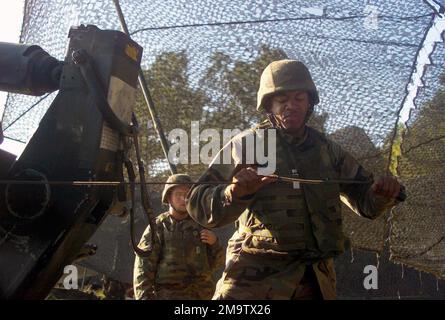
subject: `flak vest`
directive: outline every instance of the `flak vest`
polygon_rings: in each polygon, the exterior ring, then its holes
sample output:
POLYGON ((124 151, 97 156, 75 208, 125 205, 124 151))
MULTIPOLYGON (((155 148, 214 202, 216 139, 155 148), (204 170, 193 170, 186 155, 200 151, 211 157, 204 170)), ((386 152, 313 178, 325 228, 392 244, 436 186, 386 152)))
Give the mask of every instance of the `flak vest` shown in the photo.
MULTIPOLYGON (((238 220, 238 231, 247 235, 246 239, 243 244, 243 251, 254 254, 264 254, 280 256, 287 255, 294 255, 300 259, 309 261, 322 259, 339 255, 344 251, 345 243, 345 238, 342 231, 342 223, 339 184, 300 184, 299 188, 295 188, 291 183, 277 182, 266 186, 256 193, 252 202, 238 220)), ((328 146, 326 138, 320 133, 309 127, 309 132, 305 141, 298 146, 289 144, 277 131, 276 157, 276 174, 284 176, 291 176, 309 179, 318 179, 323 178, 336 179, 340 176, 336 171, 328 146)))
POLYGON ((161 256, 156 274, 156 284, 166 284, 186 286, 197 281, 197 279, 203 279, 210 278, 208 257, 206 244, 203 243, 200 238, 200 232, 202 228, 183 221, 172 224, 168 221, 169 217, 166 216, 161 218, 163 243, 162 247, 161 256), (187 223, 186 227, 182 230, 178 230, 179 226, 187 223))

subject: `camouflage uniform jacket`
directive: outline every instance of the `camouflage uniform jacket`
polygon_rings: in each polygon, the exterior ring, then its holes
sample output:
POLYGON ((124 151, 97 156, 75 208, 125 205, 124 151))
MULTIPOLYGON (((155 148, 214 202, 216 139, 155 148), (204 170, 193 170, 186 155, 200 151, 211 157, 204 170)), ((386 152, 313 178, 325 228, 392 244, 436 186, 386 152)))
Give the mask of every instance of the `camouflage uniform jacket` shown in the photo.
MULTIPOLYGON (((200 232, 203 228, 189 217, 182 220, 176 220, 166 211, 156 218, 156 226, 155 239, 151 255, 145 259, 136 255, 134 269, 134 290, 136 299, 211 299, 215 288, 215 282, 213 278, 213 272, 224 265, 224 250, 218 241, 211 246, 202 242, 200 238, 200 232)), ((151 229, 147 227, 138 246, 144 249, 151 247, 151 229)))
MULTIPOLYGON (((305 137, 297 142, 291 137, 277 130, 276 143, 282 147, 276 149, 276 174, 290 176, 293 166, 302 166, 302 178, 314 179, 324 178, 329 172, 330 178, 343 179, 370 180, 364 184, 331 184, 316 186, 302 184, 301 189, 282 182, 275 182, 264 187, 254 195, 239 199, 233 199, 226 192, 226 185, 199 184, 193 186, 188 196, 187 207, 189 214, 202 225, 209 228, 222 226, 236 221, 237 230, 228 243, 225 271, 217 286, 214 299, 291 299, 303 276, 306 266, 313 266, 324 299, 334 299, 336 295, 333 258, 344 251, 344 242, 341 229, 341 212, 340 199, 361 216, 372 219, 383 213, 396 204, 395 200, 374 195, 371 191, 372 177, 356 160, 339 146, 314 129, 307 127, 305 137), (296 162, 290 163, 290 157, 294 158, 296 162)), ((245 166, 239 153, 246 148, 231 148, 232 164, 213 163, 200 179, 200 182, 230 180, 239 166, 245 166)), ((232 141, 235 146, 245 143, 247 135, 259 135, 258 130, 249 130, 233 138, 232 141)))

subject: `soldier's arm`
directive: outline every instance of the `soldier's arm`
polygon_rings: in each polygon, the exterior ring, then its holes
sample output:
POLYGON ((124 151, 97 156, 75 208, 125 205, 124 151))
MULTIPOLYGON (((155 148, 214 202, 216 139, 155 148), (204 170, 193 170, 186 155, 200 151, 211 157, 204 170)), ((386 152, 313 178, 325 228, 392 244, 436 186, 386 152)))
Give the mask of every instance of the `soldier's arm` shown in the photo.
POLYGON ((224 170, 227 172, 232 170, 232 165, 226 165, 229 168, 223 168, 225 165, 211 166, 199 180, 201 184, 192 186, 187 198, 187 210, 192 218, 201 225, 207 228, 211 228, 220 227, 235 222, 241 213, 246 209, 248 204, 252 201, 253 195, 240 199, 232 198, 227 190, 227 184, 222 185, 206 184, 207 181, 228 181, 229 175, 225 175, 220 172, 224 170))
POLYGON ((138 246, 142 249, 145 250, 152 247, 152 251, 149 257, 140 257, 136 255, 135 259, 133 277, 133 284, 135 299, 140 300, 155 299, 155 285, 154 285, 157 268, 161 251, 161 241, 158 234, 154 237, 155 241, 152 245, 151 242, 151 231, 149 225, 144 233, 138 246))
POLYGON ((387 198, 376 194, 370 189, 374 181, 373 175, 357 162, 349 153, 345 151, 338 145, 334 143, 331 143, 331 153, 333 156, 336 169, 340 174, 340 179, 351 179, 356 180, 369 181, 369 183, 361 184, 341 184, 340 187, 342 201, 357 214, 373 220, 400 202, 393 198, 387 198))
POLYGON ((206 228, 220 227, 235 222, 251 201, 254 196, 238 199, 232 197, 227 187, 227 184, 218 185, 212 184, 206 184, 206 182, 225 181, 231 181, 236 168, 236 164, 239 164, 242 157, 242 149, 243 141, 241 136, 232 138, 231 142, 225 145, 216 156, 209 168, 199 179, 200 184, 192 186, 187 198, 187 209, 191 217, 197 222, 206 228), (231 154, 231 159, 230 164, 218 164, 215 159, 223 160, 225 154, 231 154))
POLYGON ((191 217, 198 223, 207 228, 220 227, 235 222, 242 213, 253 200, 255 192, 265 185, 276 180, 269 177, 264 177, 258 176, 255 170, 251 166, 251 164, 246 164, 245 145, 247 149, 246 141, 250 135, 254 135, 254 131, 247 130, 236 136, 227 144, 220 151, 207 171, 199 180, 201 184, 192 186, 187 198, 187 209, 191 217), (204 183, 214 181, 230 181, 230 184, 217 185, 204 183), (227 154, 231 156, 230 164, 224 164, 227 154), (224 163, 219 164, 220 161, 224 163))
POLYGON ((212 272, 216 271, 219 268, 224 267, 225 263, 225 251, 218 238, 215 244, 211 245, 207 245, 208 260, 210 268, 212 272))

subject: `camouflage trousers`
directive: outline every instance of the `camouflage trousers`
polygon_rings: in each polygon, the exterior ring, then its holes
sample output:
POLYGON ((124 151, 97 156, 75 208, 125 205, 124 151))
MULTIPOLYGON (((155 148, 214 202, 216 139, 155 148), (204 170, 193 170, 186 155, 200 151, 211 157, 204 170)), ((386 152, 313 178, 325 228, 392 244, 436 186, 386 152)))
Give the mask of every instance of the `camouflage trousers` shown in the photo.
POLYGON ((293 300, 323 300, 323 296, 320 289, 317 278, 312 266, 306 266, 305 272, 303 277, 298 285, 291 298, 293 300))
POLYGON ((227 264, 221 279, 218 282, 213 299, 218 300, 228 300, 232 299, 239 300, 263 300, 275 299, 279 300, 300 299, 336 299, 336 283, 333 259, 329 259, 323 260, 309 264, 297 260, 281 259, 246 254, 242 253, 234 255, 227 259, 227 264))
POLYGON ((191 285, 184 288, 175 288, 172 286, 164 287, 166 286, 159 286, 156 291, 156 299, 159 300, 210 300, 214 293, 214 287, 193 285, 191 285))

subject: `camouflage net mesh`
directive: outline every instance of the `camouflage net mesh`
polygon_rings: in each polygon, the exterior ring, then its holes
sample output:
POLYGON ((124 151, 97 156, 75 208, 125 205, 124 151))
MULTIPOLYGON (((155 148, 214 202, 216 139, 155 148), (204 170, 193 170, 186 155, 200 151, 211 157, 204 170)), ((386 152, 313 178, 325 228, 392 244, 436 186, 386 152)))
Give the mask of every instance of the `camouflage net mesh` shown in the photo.
MULTIPOLYGON (((301 60, 307 64, 320 91, 321 101, 311 122, 313 126, 323 130, 377 175, 396 170, 408 190, 409 200, 392 212, 374 221, 362 219, 345 209, 345 234, 351 238, 354 247, 381 252, 388 238, 392 259, 445 279, 445 201, 443 197, 445 174, 442 164, 445 159, 445 121, 444 96, 445 52, 443 40, 434 45, 431 63, 424 68, 424 84, 417 93, 416 108, 411 114, 405 131, 398 123, 419 51, 429 41, 425 37, 434 19, 440 16, 430 4, 434 1, 345 1, 271 1, 159 0, 153 1, 121 0, 121 6, 133 39, 144 47, 143 67, 165 133, 179 127, 190 133, 190 121, 200 121, 201 128, 247 128, 262 119, 254 110, 259 77, 262 70, 271 60, 287 57, 301 60)), ((26 0, 21 42, 38 44, 55 57, 63 60, 69 28, 73 25, 93 24, 103 29, 120 29, 118 18, 112 1, 83 0, 61 1, 26 0)), ((3 121, 6 137, 24 142, 29 139, 54 96, 35 98, 9 94, 3 121)), ((165 177, 168 168, 140 94, 135 110, 143 126, 142 147, 150 178, 165 177)), ((196 176, 205 169, 202 165, 179 166, 196 176)))
POLYGON ((396 208, 390 220, 390 246, 392 258, 396 260, 430 272, 444 279, 445 274, 445 199, 444 195, 445 187, 445 172, 444 168, 445 158, 445 45, 438 45, 431 57, 432 64, 427 68, 424 78, 424 84, 415 100, 419 108, 414 109, 407 124, 407 129, 401 144, 401 153, 397 169, 401 178, 410 192, 410 198, 401 206, 396 208))

